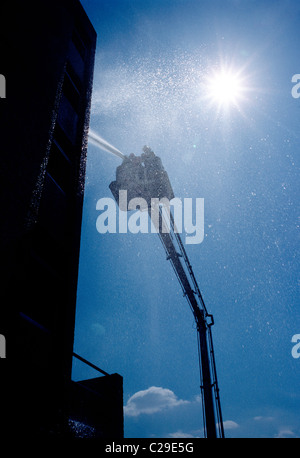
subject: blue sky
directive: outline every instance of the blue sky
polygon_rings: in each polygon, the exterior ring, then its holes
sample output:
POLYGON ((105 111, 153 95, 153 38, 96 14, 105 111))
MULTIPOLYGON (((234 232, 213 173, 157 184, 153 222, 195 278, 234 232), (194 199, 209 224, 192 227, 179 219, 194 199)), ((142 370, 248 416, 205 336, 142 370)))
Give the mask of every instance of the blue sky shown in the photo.
MULTIPOLYGON (((125 154, 141 154, 144 144, 149 145, 161 159, 177 197, 205 198, 205 236, 202 244, 185 246, 209 313, 214 315, 213 337, 226 437, 300 437, 299 394, 300 359, 292 358, 292 337, 300 333, 299 292, 299 124, 300 100, 292 97, 292 75, 300 73, 299 52, 300 5, 298 1, 104 0, 82 0, 83 5, 98 34, 92 103, 91 128, 125 154), (207 82, 225 68, 241 78, 242 93, 234 104, 224 107, 207 95, 207 82)), ((111 196, 108 186, 115 178, 115 171, 121 160, 89 144, 82 235, 74 351, 110 373, 119 372, 124 378, 125 437, 203 437, 196 334, 193 317, 156 234, 99 234, 96 229, 98 199, 111 196)), ((77 380, 98 375, 78 362, 74 362, 73 378, 77 380)))

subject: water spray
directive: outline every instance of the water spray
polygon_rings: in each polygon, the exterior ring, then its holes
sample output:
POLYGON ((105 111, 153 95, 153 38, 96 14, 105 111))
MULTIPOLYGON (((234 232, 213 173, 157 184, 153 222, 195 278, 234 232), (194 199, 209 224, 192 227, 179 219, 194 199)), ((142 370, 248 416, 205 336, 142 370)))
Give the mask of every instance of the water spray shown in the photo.
POLYGON ((90 141, 101 149, 117 156, 123 160, 126 156, 122 153, 116 148, 105 140, 100 136, 91 130, 89 130, 89 132, 88 136, 90 141))

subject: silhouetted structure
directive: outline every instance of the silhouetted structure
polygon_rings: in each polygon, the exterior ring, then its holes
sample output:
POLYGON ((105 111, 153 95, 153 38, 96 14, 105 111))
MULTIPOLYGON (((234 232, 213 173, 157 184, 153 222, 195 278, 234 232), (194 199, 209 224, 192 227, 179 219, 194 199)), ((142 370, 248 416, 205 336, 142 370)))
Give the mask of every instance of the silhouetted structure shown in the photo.
POLYGON ((143 198, 144 202, 140 202, 140 211, 147 211, 156 229, 166 253, 166 259, 170 261, 183 292, 193 313, 197 329, 198 348, 203 416, 204 436, 208 438, 225 437, 224 432, 220 399, 213 345, 211 328, 214 323, 213 316, 208 313, 191 265, 179 234, 176 229, 173 214, 169 211, 164 216, 161 207, 157 204, 157 218, 152 210, 152 198, 163 201, 165 197, 169 201, 175 197, 168 175, 164 169, 161 160, 149 147, 145 146, 144 152, 140 157, 132 154, 128 157, 124 157, 122 164, 116 169, 116 180, 112 182, 109 187, 121 210, 128 211, 128 201, 135 197, 143 198), (122 190, 127 190, 127 201, 121 201, 118 194, 122 190))
POLYGON ((0 72, 6 78, 6 99, 0 99, 1 123, 1 185, 2 189, 1 210, 1 295, 0 334, 5 335, 7 347, 6 360, 1 360, 1 396, 7 399, 6 412, 1 414, 8 431, 18 434, 67 434, 70 413, 89 421, 89 411, 85 408, 93 404, 98 407, 92 409, 92 427, 96 436, 115 435, 113 431, 101 430, 101 416, 114 415, 105 411, 109 406, 100 407, 109 380, 117 380, 109 387, 108 396, 112 397, 115 388, 118 408, 115 415, 116 436, 123 436, 122 391, 122 377, 104 375, 105 382, 98 379, 78 385, 71 381, 71 374, 77 281, 88 128, 89 122, 96 33, 78 0, 56 0, 4 2, 1 6, 1 53, 0 72), (83 408, 81 397, 89 399, 83 408), (93 391, 88 387, 93 384, 93 391))

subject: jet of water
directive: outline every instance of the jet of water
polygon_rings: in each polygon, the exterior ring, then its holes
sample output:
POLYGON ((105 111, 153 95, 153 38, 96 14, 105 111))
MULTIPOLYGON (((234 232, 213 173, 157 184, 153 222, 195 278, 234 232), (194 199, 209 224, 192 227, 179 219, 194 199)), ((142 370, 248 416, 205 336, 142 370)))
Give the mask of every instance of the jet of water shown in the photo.
POLYGON ((109 152, 123 159, 125 158, 125 155, 122 153, 116 148, 90 129, 89 132, 88 136, 90 141, 101 149, 105 151, 109 152))

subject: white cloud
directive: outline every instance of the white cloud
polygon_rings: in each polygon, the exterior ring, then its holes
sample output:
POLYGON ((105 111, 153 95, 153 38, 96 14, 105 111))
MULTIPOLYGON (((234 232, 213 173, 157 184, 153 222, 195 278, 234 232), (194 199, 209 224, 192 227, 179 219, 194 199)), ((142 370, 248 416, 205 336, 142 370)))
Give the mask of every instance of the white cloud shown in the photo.
POLYGON ((199 438, 200 436, 193 435, 192 433, 185 433, 180 430, 179 431, 172 433, 169 434, 168 437, 173 438, 199 438))
MULTIPOLYGON (((177 432, 171 433, 167 436, 173 438, 198 438, 203 437, 203 431, 201 430, 197 430, 186 432, 181 431, 183 430, 178 430, 177 432)), ((227 420, 223 422, 224 430, 230 430, 234 429, 239 428, 239 424, 231 420, 227 420)))
POLYGON ((285 428, 287 429, 281 429, 275 437, 278 438, 289 438, 295 436, 295 433, 289 429, 285 428))
POLYGON ((274 417, 270 416, 255 416, 254 419, 256 421, 273 421, 274 419, 274 417))
POLYGON ((128 399, 126 406, 124 406, 124 414, 127 416, 137 416, 141 414, 151 414, 163 411, 163 410, 176 407, 184 404, 188 404, 190 401, 181 400, 177 398, 173 391, 160 387, 152 386, 145 390, 140 391, 136 393, 128 399))
POLYGON ((235 422, 231 420, 227 420, 223 422, 223 426, 225 430, 234 429, 239 427, 239 425, 235 422))

